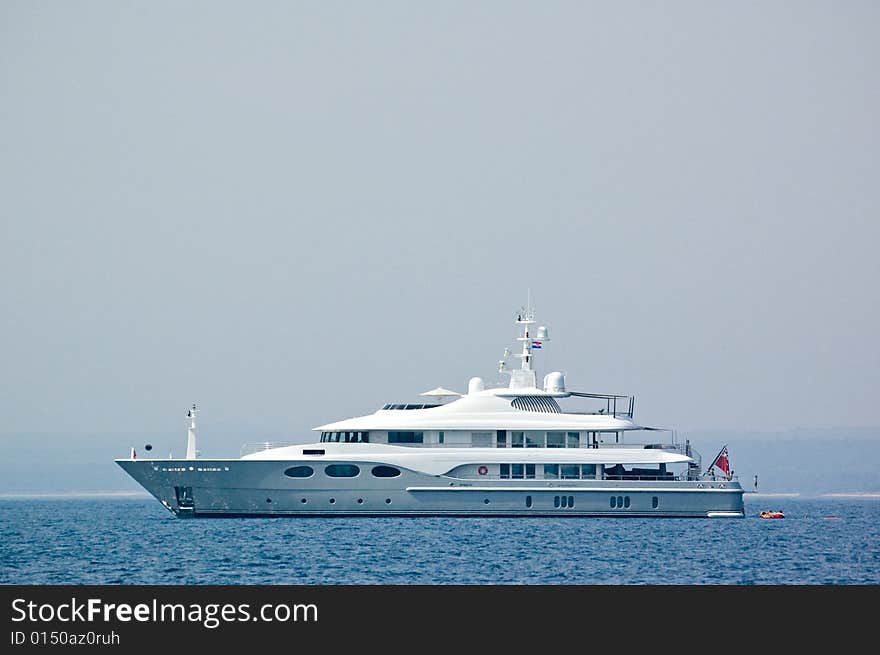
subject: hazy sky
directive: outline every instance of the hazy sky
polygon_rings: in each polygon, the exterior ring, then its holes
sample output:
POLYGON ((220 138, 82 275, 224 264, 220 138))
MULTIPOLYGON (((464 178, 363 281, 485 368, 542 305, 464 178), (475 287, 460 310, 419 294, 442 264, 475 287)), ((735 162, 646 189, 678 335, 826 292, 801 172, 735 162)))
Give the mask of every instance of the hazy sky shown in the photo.
POLYGON ((880 378, 878 117, 880 113, 880 4, 873 2, 39 2, 2 0, 0 9, 0 432, 172 434, 183 451, 185 408, 196 401, 204 431, 284 434, 303 441, 314 426, 408 400, 440 384, 463 392, 473 374, 492 381, 504 347, 515 348, 513 316, 528 292, 553 341, 540 353, 539 371, 563 370, 570 389, 635 394, 637 420, 682 429, 786 429, 801 426, 876 426, 880 378))

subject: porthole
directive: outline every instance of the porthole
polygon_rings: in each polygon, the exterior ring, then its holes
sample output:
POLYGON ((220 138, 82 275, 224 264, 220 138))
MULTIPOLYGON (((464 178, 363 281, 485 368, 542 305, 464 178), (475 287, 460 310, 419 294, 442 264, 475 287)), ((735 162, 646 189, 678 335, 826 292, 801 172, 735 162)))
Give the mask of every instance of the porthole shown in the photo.
POLYGON ((266 498, 266 503, 272 503, 272 502, 271 498, 266 498))
POLYGON ((372 467, 372 476, 379 478, 391 478, 396 477, 401 475, 401 471, 394 467, 382 465, 372 467))
POLYGON ((621 496, 617 496, 617 506, 618 508, 622 508, 624 505, 623 497, 621 496))
POLYGON ((568 506, 569 508, 573 508, 574 506, 574 497, 572 496, 568 496, 568 506))
POLYGON ((560 506, 560 497, 558 496, 554 496, 554 506, 555 508, 559 508, 560 506))
POLYGON ((347 464, 333 464, 325 467, 325 474, 331 477, 335 477, 339 478, 346 477, 356 477, 359 473, 359 467, 347 464))
POLYGON ((528 495, 530 496, 526 496, 525 502, 525 506, 528 508, 532 508, 532 496, 528 495))
POLYGON ((357 501, 358 504, 363 504, 364 501, 363 498, 358 498, 357 501))
POLYGON ((385 504, 391 504, 391 502, 392 502, 390 498, 386 498, 385 502, 387 503, 385 504))
POLYGON ((299 501, 303 504, 305 504, 307 503, 307 499, 305 498, 301 498, 301 501, 299 501))
POLYGON ((330 504, 335 504, 336 502, 335 498, 332 498, 329 500, 330 504))
POLYGON ((616 498, 617 497, 614 496, 610 497, 610 506, 611 508, 615 508, 616 506, 616 498))
POLYGON ((488 505, 490 502, 491 501, 487 498, 483 500, 484 504, 488 505))
POLYGON ((314 472, 312 467, 303 465, 304 466, 297 466, 291 467, 285 470, 284 473, 287 477, 296 478, 307 478, 313 476, 314 472))
POLYGON ((627 495, 624 499, 624 506, 625 508, 629 508, 630 506, 630 497, 628 496, 627 495))
POLYGON ((564 508, 568 507, 567 497, 566 496, 562 496, 561 501, 561 507, 564 508))
POLYGON ((652 497, 652 506, 654 509, 658 508, 659 504, 659 499, 657 496, 653 496, 655 497, 652 497))

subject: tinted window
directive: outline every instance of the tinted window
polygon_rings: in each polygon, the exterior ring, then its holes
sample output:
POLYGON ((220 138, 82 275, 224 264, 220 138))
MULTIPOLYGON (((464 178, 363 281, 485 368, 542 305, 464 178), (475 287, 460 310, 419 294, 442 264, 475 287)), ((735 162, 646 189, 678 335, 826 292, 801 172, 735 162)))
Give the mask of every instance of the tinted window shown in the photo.
POLYGON ((565 479, 578 479, 580 476, 580 465, 575 464, 571 465, 567 464, 563 464, 561 467, 561 477, 565 479))
POLYGON ((327 476, 334 477, 356 477, 359 473, 359 468, 354 465, 335 464, 333 465, 329 465, 324 469, 327 476))
POLYGON ((380 478, 390 478, 399 476, 402 472, 398 469, 390 466, 381 465, 373 467, 372 472, 372 476, 380 478))
POLYGON ((423 443, 423 432, 403 431, 389 431, 388 436, 388 443, 423 443))
POLYGON ((491 447, 491 432, 472 432, 472 446, 477 447, 491 447))
POLYGON ((314 474, 314 470, 309 466, 295 466, 285 470, 284 474, 289 477, 294 478, 306 478, 310 477, 314 474))

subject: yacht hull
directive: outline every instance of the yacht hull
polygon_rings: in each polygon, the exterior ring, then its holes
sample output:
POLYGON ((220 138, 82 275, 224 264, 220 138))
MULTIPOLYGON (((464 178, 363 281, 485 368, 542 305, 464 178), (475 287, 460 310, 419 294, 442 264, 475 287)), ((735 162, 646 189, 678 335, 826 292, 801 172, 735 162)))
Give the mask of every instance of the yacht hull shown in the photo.
POLYGON ((744 516, 743 490, 738 482, 723 480, 559 480, 463 479, 404 470, 395 478, 376 478, 362 474, 354 478, 333 478, 317 475, 304 479, 288 478, 283 472, 302 462, 274 460, 200 460, 116 460, 119 465, 172 513, 181 518, 379 516, 457 516, 490 517, 552 516, 557 517, 631 517, 728 518, 744 516))

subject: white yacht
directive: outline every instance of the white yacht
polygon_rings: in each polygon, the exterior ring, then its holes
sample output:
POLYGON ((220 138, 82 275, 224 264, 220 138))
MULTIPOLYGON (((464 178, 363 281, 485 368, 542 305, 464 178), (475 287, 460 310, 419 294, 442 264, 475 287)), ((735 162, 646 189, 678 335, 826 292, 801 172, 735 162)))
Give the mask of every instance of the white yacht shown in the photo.
POLYGON ((386 404, 374 413, 315 427, 321 439, 309 444, 245 444, 239 459, 203 459, 195 448, 195 407, 188 413, 189 429, 186 459, 141 459, 135 455, 115 461, 177 517, 440 516, 743 517, 743 487, 729 472, 724 449, 724 475, 703 472, 699 454, 669 430, 640 425, 633 420, 634 397, 567 390, 562 372, 548 372, 539 388, 534 363, 535 354, 550 342, 547 327, 535 327, 534 312, 526 306, 515 317, 521 329, 519 353, 506 350, 498 371, 510 375, 508 385, 488 389, 480 377, 471 378, 464 394, 440 388, 420 394, 426 402, 386 404), (510 356, 520 359, 519 366, 507 367, 510 356))

